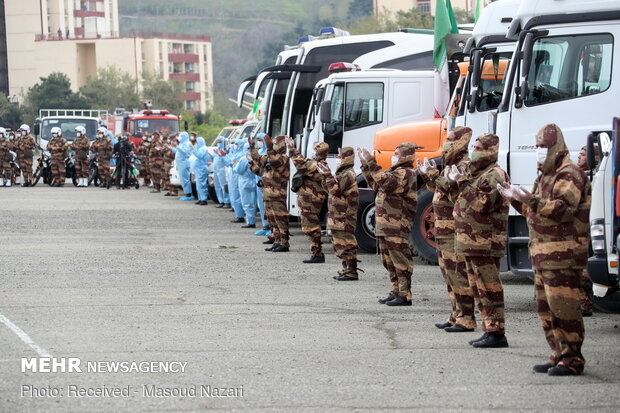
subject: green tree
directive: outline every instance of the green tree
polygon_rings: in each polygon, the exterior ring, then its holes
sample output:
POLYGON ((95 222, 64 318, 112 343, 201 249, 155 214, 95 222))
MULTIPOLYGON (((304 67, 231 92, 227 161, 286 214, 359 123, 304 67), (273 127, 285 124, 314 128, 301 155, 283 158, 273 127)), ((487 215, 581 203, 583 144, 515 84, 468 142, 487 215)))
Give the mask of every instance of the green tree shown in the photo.
POLYGON ((142 82, 142 93, 141 91, 142 100, 151 100, 154 109, 166 109, 173 113, 177 114, 181 112, 183 108, 183 102, 179 99, 178 94, 181 90, 181 86, 179 82, 169 81, 164 80, 156 73, 148 72, 144 72, 142 82))
POLYGON ((350 21, 358 20, 358 19, 369 16, 373 13, 373 0, 352 0, 348 7, 348 12, 347 14, 350 21))
POLYGON ((401 11, 397 12, 396 19, 396 23, 399 28, 434 29, 434 19, 432 15, 428 13, 419 12, 417 8, 414 8, 408 11, 401 11))
POLYGON ((111 112, 118 107, 122 107, 127 109, 138 108, 142 106, 137 90, 137 83, 134 77, 128 73, 122 71, 115 66, 108 66, 98 70, 96 78, 89 76, 85 85, 80 88, 80 92, 89 102, 92 107, 106 109, 111 112))
POLYGON ((39 82, 29 88, 26 97, 26 101, 24 107, 25 113, 24 120, 32 123, 38 114, 40 109, 91 109, 90 102, 71 90, 71 84, 69 79, 64 73, 55 72, 46 77, 41 77, 39 82))
POLYGON ((9 102, 8 99, 4 98, 0 95, 0 127, 9 128, 15 131, 22 123, 22 109, 16 104, 9 102))
POLYGON ((474 23, 475 17, 473 12, 467 12, 466 10, 459 8, 455 8, 454 11, 455 17, 457 21, 459 24, 474 23))

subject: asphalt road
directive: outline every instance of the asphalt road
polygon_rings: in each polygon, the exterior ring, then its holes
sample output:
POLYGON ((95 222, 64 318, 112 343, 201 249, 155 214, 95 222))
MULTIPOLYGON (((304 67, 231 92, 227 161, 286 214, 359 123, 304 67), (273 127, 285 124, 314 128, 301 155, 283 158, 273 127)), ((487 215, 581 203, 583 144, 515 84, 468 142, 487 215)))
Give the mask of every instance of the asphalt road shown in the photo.
POLYGON ((359 282, 337 283, 331 278, 341 266, 330 250, 325 265, 301 265, 309 250, 299 228, 293 228, 292 252, 276 254, 263 251, 262 239, 230 222, 231 212, 151 194, 146 189, 50 188, 41 184, 34 188, 0 188, 0 411, 234 411, 384 411, 389 409, 428 412, 460 411, 613 412, 620 411, 620 316, 597 313, 586 321, 586 339, 583 350, 588 363, 582 377, 555 378, 531 372, 531 365, 545 361, 549 352, 535 313, 531 281, 504 273, 509 349, 475 349, 466 344, 482 332, 451 334, 436 329, 432 323, 445 321, 449 304, 438 268, 415 262, 412 307, 389 308, 375 301, 389 290, 386 275, 377 255, 361 254, 363 273, 359 282), (116 372, 86 371, 87 364, 100 361, 136 363, 149 361, 186 363, 182 372, 116 372), (42 355, 79 359, 83 372, 61 373, 22 372, 22 360, 42 355), (80 392, 126 391, 129 397, 80 396, 80 392), (214 397, 216 387, 238 397, 214 397))

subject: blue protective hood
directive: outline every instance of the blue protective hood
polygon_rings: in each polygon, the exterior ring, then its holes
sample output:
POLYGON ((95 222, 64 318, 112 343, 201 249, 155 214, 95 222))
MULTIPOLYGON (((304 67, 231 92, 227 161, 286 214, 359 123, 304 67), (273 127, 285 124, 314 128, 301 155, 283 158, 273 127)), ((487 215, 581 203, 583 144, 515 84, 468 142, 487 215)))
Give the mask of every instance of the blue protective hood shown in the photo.
POLYGON ((189 141, 189 136, 188 132, 184 131, 182 132, 181 132, 179 136, 180 136, 179 143, 184 143, 189 141))
POLYGON ((200 137, 198 137, 197 140, 197 148, 200 148, 205 146, 205 142, 204 138, 200 137))

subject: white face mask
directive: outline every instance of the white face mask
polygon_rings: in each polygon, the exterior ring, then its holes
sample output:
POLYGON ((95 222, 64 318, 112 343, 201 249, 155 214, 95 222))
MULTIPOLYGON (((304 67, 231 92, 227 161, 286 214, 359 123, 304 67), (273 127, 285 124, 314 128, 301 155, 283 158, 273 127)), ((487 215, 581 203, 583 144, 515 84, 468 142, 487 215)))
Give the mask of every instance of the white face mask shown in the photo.
POLYGON ((264 141, 257 141, 255 147, 256 145, 256 148, 260 149, 262 148, 264 143, 262 142, 264 141))
POLYGON ((396 165, 399 161, 400 158, 397 156, 392 156, 391 158, 392 166, 396 165))
POLYGON ((52 137, 54 138, 58 137, 58 134, 56 133, 52 133, 52 137))
POLYGON ((14 135, 18 138, 20 138, 22 135, 22 133, 19 132, 14 135))
POLYGON ((82 135, 82 133, 81 132, 77 132, 76 135, 77 137, 81 137, 82 135))
POLYGON ((548 152, 548 148, 537 147, 536 150, 536 154, 538 163, 542 165, 545 161, 547 157, 548 152))

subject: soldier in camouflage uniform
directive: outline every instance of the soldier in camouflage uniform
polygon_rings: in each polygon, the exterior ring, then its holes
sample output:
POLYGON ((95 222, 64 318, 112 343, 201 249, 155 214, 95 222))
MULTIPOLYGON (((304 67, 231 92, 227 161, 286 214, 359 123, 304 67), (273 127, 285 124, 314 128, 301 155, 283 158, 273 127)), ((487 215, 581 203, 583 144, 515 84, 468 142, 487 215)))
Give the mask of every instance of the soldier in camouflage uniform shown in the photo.
POLYGON ((504 256, 506 248, 507 227, 509 204, 499 193, 497 186, 509 182, 508 174, 497 165, 499 142, 499 138, 492 134, 483 134, 478 137, 475 143, 468 170, 463 171, 452 165, 447 177, 452 181, 456 182, 459 188, 459 193, 454 205, 453 215, 455 220, 456 242, 456 254, 465 257, 469 282, 474 294, 482 320, 484 334, 479 340, 473 340, 469 343, 475 347, 509 347, 505 334, 504 301, 503 287, 499 277, 500 259, 504 256))
POLYGON ((62 136, 61 128, 55 127, 51 129, 52 134, 52 138, 49 142, 47 148, 50 152, 51 156, 51 164, 52 186, 56 186, 58 187, 63 186, 66 178, 65 160, 67 156, 68 146, 67 141, 62 136))
POLYGON ((560 128, 554 124, 547 124, 536 135, 539 176, 535 179, 532 194, 522 188, 516 189, 506 185, 500 190, 505 197, 512 200, 513 207, 527 218, 530 239, 529 250, 535 274, 535 287, 537 311, 548 343, 552 353, 547 363, 533 366, 534 371, 555 376, 582 375, 585 363, 581 350, 584 337, 584 326, 580 308, 582 274, 587 264, 588 252, 589 213, 591 201, 591 185, 583 171, 571 160, 560 128))
POLYGON ((357 254, 358 245, 355 236, 359 198, 356 176, 353 168, 355 159, 353 148, 344 146, 340 151, 339 158, 340 162, 336 171, 336 176, 332 175, 330 170, 326 163, 318 163, 317 167, 325 180, 325 186, 329 194, 328 205, 328 227, 332 232, 334 249, 336 254, 342 261, 343 268, 334 279, 341 281, 358 281, 357 254))
POLYGON ((148 156, 149 152, 151 143, 151 139, 148 133, 144 133, 143 138, 138 147, 138 151, 141 157, 140 170, 139 172, 141 177, 143 178, 143 184, 146 188, 150 183, 149 162, 148 156))
POLYGON ((88 175, 89 171, 88 162, 88 152, 90 148, 90 143, 88 138, 85 134, 87 130, 82 126, 75 127, 76 137, 70 146, 75 153, 75 166, 76 176, 78 180, 78 184, 77 187, 88 187, 88 175))
POLYGON ((12 147, 7 134, 5 128, 0 127, 0 186, 11 186, 11 181, 13 172, 10 163, 11 156, 9 152, 11 151, 12 147))
POLYGON ((163 179, 163 165, 164 161, 163 157, 164 153, 164 144, 160 138, 159 132, 154 132, 152 135, 152 140, 149 152, 149 164, 151 179, 153 183, 153 189, 149 192, 154 193, 161 193, 161 186, 163 179))
MULTIPOLYGON (((592 291, 592 282, 586 269, 585 268, 582 275, 580 309, 583 317, 588 317, 592 316, 592 304, 589 296, 592 291)), ((585 173, 587 177, 590 177, 590 170, 587 163, 587 147, 583 146, 580 151, 578 157, 577 166, 585 173)), ((598 160, 598 147, 595 147, 595 156, 598 160)))
POLYGON ((411 279, 413 268, 413 259, 409 244, 409 238, 416 209, 417 199, 417 187, 416 176, 413 166, 416 146, 411 143, 402 143, 396 148, 392 161, 392 167, 385 171, 381 170, 374 157, 367 149, 358 150, 362 165, 362 172, 370 187, 377 193, 375 201, 376 221, 375 233, 378 238, 383 265, 388 270, 392 288, 388 296, 378 302, 392 306, 411 306, 411 279))
POLYGON ((22 135, 19 142, 19 161, 21 172, 23 177, 22 186, 26 187, 31 185, 33 170, 33 161, 34 151, 37 146, 36 142, 33 136, 30 135, 30 130, 29 126, 24 124, 20 128, 22 135))
MULTIPOLYGON (((434 192, 433 201, 433 208, 435 219, 435 238, 437 246, 439 265, 445 280, 452 310, 447 322, 434 324, 435 326, 448 332, 462 332, 471 331, 476 328, 475 313, 475 302, 472 290, 468 282, 465 258, 455 254, 455 234, 453 213, 454 203, 459 191, 455 183, 449 181, 445 175, 439 172, 435 165, 425 160, 424 164, 419 165, 419 170, 426 183, 428 189, 434 192)), ((460 126, 448 133, 442 157, 442 163, 446 172, 453 164, 462 169, 467 167, 469 160, 468 147, 472 133, 471 128, 460 126)))
POLYGON ((169 172, 172 166, 172 164, 175 158, 175 154, 173 150, 178 144, 177 140, 176 135, 172 135, 165 143, 164 147, 163 158, 163 173, 164 181, 163 188, 167 188, 167 192, 163 195, 168 196, 178 196, 178 188, 176 185, 172 185, 170 181, 170 176, 169 172))
POLYGON ((98 171, 101 181, 101 188, 108 188, 111 183, 110 161, 113 146, 105 128, 99 128, 95 142, 91 146, 91 150, 97 154, 98 164, 98 171))
POLYGON ((327 194, 323 186, 323 177, 317 168, 318 164, 322 164, 329 169, 325 160, 329 151, 329 145, 324 142, 317 143, 314 147, 315 155, 312 159, 303 157, 296 148, 293 140, 287 137, 287 145, 289 149, 289 155, 298 172, 304 175, 303 183, 297 192, 299 211, 300 209, 302 232, 310 239, 311 251, 311 258, 302 261, 305 263, 325 263, 325 258, 322 249, 320 218, 320 214, 327 194))
POLYGON ((267 134, 264 136, 267 153, 261 156, 255 147, 253 138, 249 139, 251 159, 265 171, 262 176, 263 186, 263 198, 265 203, 265 207, 269 222, 273 232, 274 240, 272 247, 266 249, 267 251, 280 252, 289 252, 289 233, 288 229, 289 213, 286 203, 287 195, 287 190, 290 173, 289 159, 286 152, 285 136, 277 136, 272 140, 267 134))

